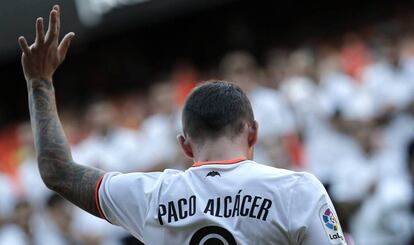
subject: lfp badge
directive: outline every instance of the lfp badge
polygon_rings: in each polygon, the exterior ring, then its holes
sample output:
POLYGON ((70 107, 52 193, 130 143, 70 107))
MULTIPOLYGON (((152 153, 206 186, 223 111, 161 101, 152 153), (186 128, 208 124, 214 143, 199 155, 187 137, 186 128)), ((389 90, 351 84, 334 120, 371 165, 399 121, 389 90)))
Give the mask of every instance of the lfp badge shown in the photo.
POLYGON ((333 230, 338 232, 339 224, 336 217, 333 212, 332 212, 330 208, 327 208, 322 216, 323 220, 323 221, 328 228, 333 230))
POLYGON ((328 236, 329 240, 332 244, 344 244, 345 241, 342 232, 338 219, 336 215, 333 211, 328 205, 329 204, 325 204, 320 210, 320 216, 322 223, 323 226, 328 236))

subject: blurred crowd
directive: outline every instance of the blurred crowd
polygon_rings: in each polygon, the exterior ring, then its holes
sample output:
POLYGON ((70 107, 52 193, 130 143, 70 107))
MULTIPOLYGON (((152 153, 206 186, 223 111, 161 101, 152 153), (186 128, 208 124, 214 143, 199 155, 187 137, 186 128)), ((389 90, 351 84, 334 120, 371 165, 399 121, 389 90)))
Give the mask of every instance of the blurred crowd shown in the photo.
MULTIPOLYGON (((60 109, 60 115, 67 135, 72 145, 73 155, 76 162, 110 171, 130 172, 135 171, 161 171, 166 168, 186 169, 191 162, 183 157, 176 142, 176 136, 181 131, 180 112, 186 95, 199 82, 211 79, 232 81, 240 85, 250 98, 259 128, 259 142, 256 148, 255 161, 272 166, 313 173, 323 182, 335 204, 343 229, 347 234, 350 244, 371 245, 413 244, 414 216, 414 30, 409 23, 391 21, 372 26, 369 33, 361 32, 347 33, 333 40, 309 42, 294 48, 270 47, 259 63, 254 55, 244 50, 232 51, 224 55, 220 63, 208 70, 201 70, 189 63, 179 65, 171 72, 160 77, 146 90, 129 91, 123 95, 99 99, 82 108, 60 109)), ((0 135, 0 158, 1 163, 0 184, 0 245, 77 244, 81 245, 136 244, 126 232, 78 209, 45 188, 38 174, 29 122, 24 122, 15 127, 4 129, 0 135)))

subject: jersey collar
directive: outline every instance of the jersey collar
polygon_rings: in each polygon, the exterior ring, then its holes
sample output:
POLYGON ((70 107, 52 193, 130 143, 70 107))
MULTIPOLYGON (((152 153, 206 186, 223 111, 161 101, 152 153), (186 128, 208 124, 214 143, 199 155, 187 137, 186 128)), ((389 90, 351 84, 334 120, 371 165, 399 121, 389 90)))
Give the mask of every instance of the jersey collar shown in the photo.
POLYGON ((192 165, 192 167, 197 167, 205 165, 214 164, 225 164, 225 165, 229 164, 233 164, 241 162, 247 160, 247 158, 245 157, 241 157, 237 158, 228 160, 208 161, 202 162, 197 162, 192 165))

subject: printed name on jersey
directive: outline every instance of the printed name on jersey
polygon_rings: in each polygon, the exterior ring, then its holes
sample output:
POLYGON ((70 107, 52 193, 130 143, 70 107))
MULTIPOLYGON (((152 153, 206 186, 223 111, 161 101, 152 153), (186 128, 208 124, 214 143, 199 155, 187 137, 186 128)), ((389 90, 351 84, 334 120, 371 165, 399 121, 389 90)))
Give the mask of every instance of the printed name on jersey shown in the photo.
POLYGON ((335 245, 338 244, 343 244, 345 240, 337 217, 335 213, 334 214, 333 209, 330 208, 328 204, 324 204, 321 208, 319 213, 322 224, 326 233, 327 233, 330 243, 335 245))
POLYGON ((160 225, 164 225, 165 221, 168 223, 179 221, 195 215, 197 211, 201 211, 205 214, 217 217, 224 218, 236 217, 240 216, 258 219, 261 220, 266 221, 269 211, 272 206, 272 200, 258 196, 247 195, 241 195, 242 189, 234 196, 228 196, 212 198, 208 199, 206 205, 201 208, 197 208, 198 203, 195 195, 188 198, 182 198, 175 201, 170 201, 165 204, 160 204, 158 208, 158 220, 160 225))

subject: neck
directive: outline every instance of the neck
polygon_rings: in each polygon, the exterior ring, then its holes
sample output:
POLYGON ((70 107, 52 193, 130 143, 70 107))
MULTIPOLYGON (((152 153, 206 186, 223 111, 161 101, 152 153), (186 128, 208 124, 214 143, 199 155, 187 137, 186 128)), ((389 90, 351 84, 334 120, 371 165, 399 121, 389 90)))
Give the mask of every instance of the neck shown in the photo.
POLYGON ((219 139, 204 142, 202 146, 198 148, 194 155, 194 162, 205 162, 214 161, 227 160, 234 159, 242 157, 249 158, 248 151, 247 147, 242 145, 240 139, 219 138, 219 139))

